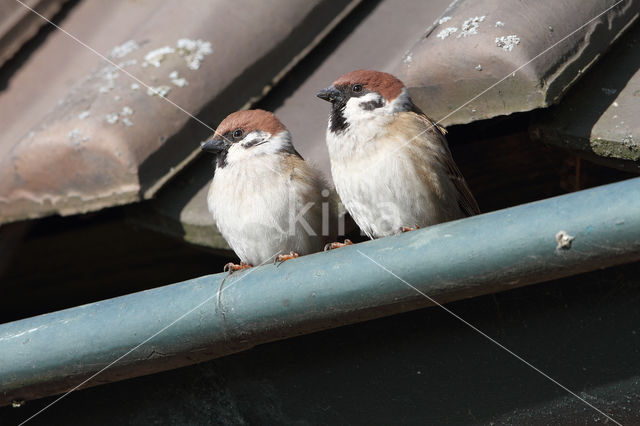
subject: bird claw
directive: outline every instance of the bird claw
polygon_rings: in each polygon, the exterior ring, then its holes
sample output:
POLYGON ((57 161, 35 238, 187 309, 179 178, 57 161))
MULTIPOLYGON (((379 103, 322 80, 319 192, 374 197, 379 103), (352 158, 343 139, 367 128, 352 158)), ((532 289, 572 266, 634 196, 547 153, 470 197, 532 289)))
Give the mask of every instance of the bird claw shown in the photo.
POLYGON ((292 251, 288 254, 279 254, 276 258, 274 263, 278 264, 284 262, 284 261, 300 257, 301 256, 297 253, 292 251))
POLYGON ((336 242, 329 243, 325 245, 324 250, 325 251, 327 251, 339 248, 350 245, 354 245, 352 241, 348 239, 344 239, 344 243, 336 242))
POLYGON ((231 262, 229 262, 224 266, 223 271, 224 272, 229 272, 230 274, 236 271, 253 267, 253 265, 242 262, 238 265, 231 262))
POLYGON ((420 229, 420 227, 416 225, 416 226, 412 228, 413 227, 408 227, 404 226, 400 227, 398 233, 401 233, 413 231, 419 229, 420 229))

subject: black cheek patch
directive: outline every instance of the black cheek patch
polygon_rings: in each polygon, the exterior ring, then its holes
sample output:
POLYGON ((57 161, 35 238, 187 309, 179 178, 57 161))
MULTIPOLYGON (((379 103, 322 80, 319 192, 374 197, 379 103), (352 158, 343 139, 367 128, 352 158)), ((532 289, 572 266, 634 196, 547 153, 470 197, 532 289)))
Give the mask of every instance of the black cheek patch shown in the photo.
POLYGON ((360 106, 363 110, 370 111, 374 109, 382 107, 384 104, 383 100, 379 98, 377 99, 361 103, 360 106))
POLYGON ((241 145, 243 148, 247 149, 264 142, 266 140, 262 139, 256 139, 252 141, 241 145))
POLYGON ((334 104, 330 114, 331 122, 331 127, 330 129, 332 133, 339 133, 344 132, 349 125, 346 120, 344 114, 345 104, 338 105, 334 104))
POLYGON ((217 154, 216 159, 216 164, 218 168, 224 168, 227 164, 226 158, 227 154, 227 152, 226 150, 217 154))

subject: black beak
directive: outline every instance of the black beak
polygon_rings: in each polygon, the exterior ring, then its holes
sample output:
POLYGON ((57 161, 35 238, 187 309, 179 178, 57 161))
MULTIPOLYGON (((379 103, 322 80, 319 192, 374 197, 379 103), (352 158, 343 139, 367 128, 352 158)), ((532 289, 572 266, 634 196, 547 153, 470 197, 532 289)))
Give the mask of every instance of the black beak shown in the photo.
POLYGON ((201 150, 212 153, 217 154, 227 149, 228 145, 224 139, 219 139, 211 138, 201 144, 201 150))
POLYGON ((330 86, 318 92, 316 95, 318 97, 329 102, 333 103, 337 101, 342 101, 343 98, 342 93, 333 86, 330 86))

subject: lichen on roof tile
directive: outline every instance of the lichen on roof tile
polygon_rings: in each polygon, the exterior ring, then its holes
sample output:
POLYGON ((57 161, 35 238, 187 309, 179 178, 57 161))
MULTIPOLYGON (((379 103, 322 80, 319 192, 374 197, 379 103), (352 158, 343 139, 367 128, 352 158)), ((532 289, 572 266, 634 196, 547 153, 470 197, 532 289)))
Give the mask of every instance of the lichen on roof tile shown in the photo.
POLYGON ((481 16, 476 16, 465 20, 461 27, 460 32, 456 38, 467 37, 478 34, 478 30, 480 23, 484 21, 486 17, 485 15, 481 16))
POLYGON ((115 58, 119 59, 125 57, 130 53, 136 50, 140 47, 136 41, 132 40, 128 40, 120 45, 114 47, 111 51, 109 55, 110 58, 115 58))
POLYGON ((161 63, 167 55, 171 54, 175 52, 175 48, 168 46, 164 46, 159 48, 154 49, 147 53, 144 57, 143 67, 150 65, 156 67, 160 67, 161 63))
POLYGON ((166 97, 169 93, 171 91, 171 87, 167 85, 162 85, 158 86, 150 86, 147 90, 147 95, 152 96, 166 97))
POLYGON ((174 85, 178 87, 183 87, 189 84, 185 77, 180 77, 178 71, 174 70, 169 74, 169 78, 174 85))
POLYGON ((114 124, 118 122, 119 116, 117 113, 108 113, 105 118, 106 122, 110 124, 114 124))
POLYGON ((496 46, 501 48, 506 51, 512 51, 514 47, 520 44, 520 38, 516 35, 509 35, 507 36, 501 36, 495 38, 496 46))
POLYGON ((200 68, 200 64, 206 55, 210 55, 213 51, 210 42, 201 40, 202 39, 192 40, 184 38, 178 40, 176 45, 179 55, 184 56, 188 69, 197 70, 200 68))
POLYGON ((445 28, 438 24, 439 20, 419 39, 405 56, 411 55, 411 62, 399 61, 391 71, 405 83, 415 103, 428 114, 445 125, 457 124, 546 107, 558 102, 573 84, 579 80, 621 34, 628 29, 640 10, 640 0, 632 0, 622 3, 603 14, 611 5, 580 0, 544 0, 532 2, 508 2, 493 0, 457 0, 441 15, 453 17, 445 25, 457 30, 445 28), (485 90, 497 82, 496 90, 485 90), (574 32, 573 36, 565 40, 565 36, 574 32), (476 70, 480 63, 482 73, 476 70), (469 108, 459 108, 468 103, 469 108), (469 112, 475 108, 475 115, 469 112))
POLYGON ((443 40, 448 37, 452 34, 456 32, 457 32, 458 29, 455 27, 449 27, 440 31, 437 35, 437 37, 443 40))

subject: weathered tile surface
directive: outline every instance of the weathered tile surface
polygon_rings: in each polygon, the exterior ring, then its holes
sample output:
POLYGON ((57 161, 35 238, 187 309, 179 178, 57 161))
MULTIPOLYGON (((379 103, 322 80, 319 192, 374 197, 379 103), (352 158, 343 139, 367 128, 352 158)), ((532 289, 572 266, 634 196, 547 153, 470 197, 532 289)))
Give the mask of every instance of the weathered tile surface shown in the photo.
POLYGON ((588 75, 575 86, 560 105, 541 114, 540 119, 531 126, 531 135, 538 140, 573 150, 599 162, 625 170, 640 173, 640 25, 636 24, 593 69, 588 75))
POLYGON ((541 0, 537 1, 457 0, 408 52, 395 71, 409 87, 413 98, 422 109, 444 125, 459 124, 548 106, 558 102, 573 83, 594 64, 610 45, 640 13, 640 1, 632 0, 624 1, 602 16, 594 18, 615 4, 617 0, 541 0), (586 26, 564 40, 562 39, 588 22, 586 26), (503 79, 499 86, 482 93, 488 88, 503 79))
MULTIPOLYGON (((46 25, 46 21, 34 14, 21 4, 14 0, 0 2, 0 67, 8 60, 30 39, 35 35, 42 26, 46 25)), ((48 19, 51 19, 60 9, 67 0, 23 0, 22 2, 27 6, 33 9, 48 19)))
POLYGON ((191 159, 199 144, 211 131, 213 124, 251 99, 261 97, 273 82, 325 33, 335 19, 357 1, 316 0, 292 3, 286 0, 259 3, 249 0, 232 2, 203 0, 183 2, 165 0, 134 2, 89 2, 79 4, 78 16, 85 11, 85 20, 65 21, 62 26, 100 51, 141 81, 134 80, 126 73, 95 57, 66 37, 49 40, 40 49, 50 51, 24 66, 22 85, 13 82, 5 95, 0 111, 21 108, 18 126, 21 131, 9 129, 0 140, 2 155, 0 162, 0 222, 39 217, 51 214, 74 214, 149 198, 172 176, 191 159), (85 62, 79 66, 85 70, 82 74, 71 71, 66 73, 75 83, 71 89, 46 91, 50 109, 45 117, 29 115, 30 126, 25 128, 24 115, 40 94, 29 89, 29 83, 56 73, 55 64, 65 69, 73 65, 58 62, 41 64, 37 70, 32 68, 41 57, 64 55, 73 52, 67 59, 73 61, 77 52, 85 62), (64 94, 56 105, 51 103, 51 93, 64 94), (193 120, 176 105, 197 116, 204 124, 193 120), (162 93, 173 105, 149 89, 147 85, 162 93), (22 105, 13 104, 12 99, 20 99, 22 105), (100 31, 103 24, 111 31, 100 31))

